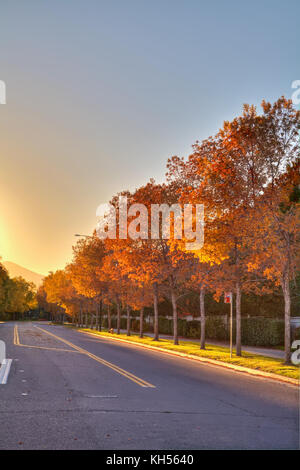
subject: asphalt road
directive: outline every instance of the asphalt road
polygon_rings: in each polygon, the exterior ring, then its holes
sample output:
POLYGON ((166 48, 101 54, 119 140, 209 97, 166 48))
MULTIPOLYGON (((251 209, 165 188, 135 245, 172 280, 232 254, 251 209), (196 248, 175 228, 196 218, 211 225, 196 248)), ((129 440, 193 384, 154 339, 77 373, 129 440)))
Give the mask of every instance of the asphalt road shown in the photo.
POLYGON ((7 385, 0 385, 0 449, 230 449, 299 449, 299 391, 295 387, 259 378, 251 377, 215 366, 201 364, 181 358, 142 349, 138 347, 91 336, 66 327, 37 323, 0 323, 0 338, 6 342, 8 358, 13 359, 7 385))

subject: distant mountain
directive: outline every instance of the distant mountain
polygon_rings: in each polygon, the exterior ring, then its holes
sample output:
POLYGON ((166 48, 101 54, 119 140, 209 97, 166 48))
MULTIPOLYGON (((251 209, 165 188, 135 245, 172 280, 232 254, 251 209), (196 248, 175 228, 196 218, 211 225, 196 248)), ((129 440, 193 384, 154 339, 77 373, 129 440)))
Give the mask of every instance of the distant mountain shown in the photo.
POLYGON ((7 270, 9 274, 10 277, 19 277, 19 276, 23 277, 26 281, 31 282, 33 282, 38 288, 41 283, 42 283, 44 276, 38 273, 32 271, 19 265, 9 261, 1 261, 1 262, 7 270))

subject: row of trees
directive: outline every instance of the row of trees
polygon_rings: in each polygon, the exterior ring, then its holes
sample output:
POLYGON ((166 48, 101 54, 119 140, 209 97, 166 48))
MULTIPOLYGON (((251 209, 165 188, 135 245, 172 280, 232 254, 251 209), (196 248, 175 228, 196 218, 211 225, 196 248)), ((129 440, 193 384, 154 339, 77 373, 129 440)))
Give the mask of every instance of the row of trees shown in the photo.
MULTIPOLYGON (((285 339, 285 362, 290 363, 290 346, 291 286, 299 269, 299 208, 300 192, 298 130, 300 116, 289 101, 282 97, 273 104, 263 102, 261 115, 253 106, 245 105, 241 116, 225 124, 215 136, 194 144, 192 154, 186 159, 175 156, 168 160, 166 182, 158 185, 154 180, 132 192, 125 191, 120 194, 127 197, 129 205, 142 203, 148 210, 145 238, 145 215, 141 206, 135 206, 136 210, 128 213, 127 229, 131 236, 124 239, 117 225, 117 239, 98 239, 97 234, 80 240, 73 248, 73 261, 64 269, 48 275, 38 294, 40 305, 58 312, 64 311, 80 325, 84 323, 84 312, 93 311, 97 329, 103 304, 107 307, 108 325, 111 325, 110 311, 113 306, 117 313, 117 332, 120 332, 121 308, 127 311, 127 334, 130 334, 130 310, 140 310, 140 335, 143 336, 143 317, 145 307, 153 306, 155 340, 159 339, 158 322, 159 306, 162 299, 168 298, 172 306, 174 343, 178 344, 177 320, 178 316, 178 300, 191 291, 198 291, 201 322, 201 348, 205 348, 205 296, 210 291, 218 300, 225 291, 233 291, 235 298, 236 334, 236 353, 241 356, 241 303, 243 295, 250 293, 260 295, 274 292, 281 288, 284 299, 285 339), (203 247, 194 251, 187 251, 185 237, 177 239, 175 227, 177 218, 172 218, 170 238, 151 239, 151 204, 179 204, 182 208, 187 204, 205 204, 205 241, 203 247)), ((118 213, 120 209, 118 194, 110 201, 118 213)))
POLYGON ((14 318, 16 314, 21 315, 30 310, 36 308, 37 304, 36 299, 36 288, 34 284, 28 282, 21 277, 10 278, 8 272, 0 262, 0 318, 14 318))

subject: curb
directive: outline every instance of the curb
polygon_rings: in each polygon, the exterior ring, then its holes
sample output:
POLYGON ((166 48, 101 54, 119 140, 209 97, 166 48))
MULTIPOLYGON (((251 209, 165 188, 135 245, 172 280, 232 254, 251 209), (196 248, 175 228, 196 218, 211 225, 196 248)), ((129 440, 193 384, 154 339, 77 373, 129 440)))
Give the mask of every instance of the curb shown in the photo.
POLYGON ((279 382, 299 387, 299 380, 260 370, 232 364, 221 361, 197 356, 180 352, 176 352, 155 346, 147 345, 138 342, 127 340, 122 338, 118 338, 110 336, 103 336, 100 334, 89 332, 78 329, 77 331, 79 332, 109 340, 117 341, 138 346, 142 348, 165 353, 174 356, 180 357, 198 362, 211 364, 220 367, 233 370, 242 373, 254 376, 261 378, 267 378, 279 382))

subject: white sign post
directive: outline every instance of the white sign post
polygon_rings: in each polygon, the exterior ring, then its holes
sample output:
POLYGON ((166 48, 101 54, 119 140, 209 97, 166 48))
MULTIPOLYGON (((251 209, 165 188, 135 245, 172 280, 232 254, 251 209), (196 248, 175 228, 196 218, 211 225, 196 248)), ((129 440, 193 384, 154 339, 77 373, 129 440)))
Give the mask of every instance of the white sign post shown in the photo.
POLYGON ((230 358, 232 358, 233 342, 233 317, 232 298, 232 292, 226 292, 224 295, 224 303, 229 303, 230 305, 230 358))

